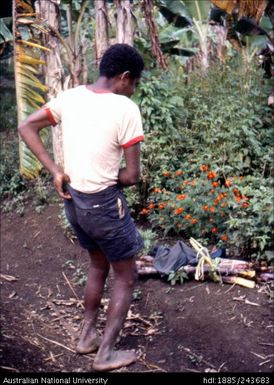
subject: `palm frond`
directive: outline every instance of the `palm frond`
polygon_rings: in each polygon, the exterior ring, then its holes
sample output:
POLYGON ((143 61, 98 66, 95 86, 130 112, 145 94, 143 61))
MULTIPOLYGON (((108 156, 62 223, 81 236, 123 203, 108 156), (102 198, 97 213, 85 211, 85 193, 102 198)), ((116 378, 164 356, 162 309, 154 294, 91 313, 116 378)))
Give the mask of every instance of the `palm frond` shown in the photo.
POLYGON ((19 39, 18 43, 27 45, 28 46, 35 47, 33 48, 38 48, 42 50, 48 51, 49 53, 50 49, 39 44, 28 41, 22 40, 20 41, 19 39))
MULTIPOLYGON (((45 103, 44 94, 48 88, 40 81, 39 76, 41 73, 41 66, 45 65, 44 61, 41 57, 41 51, 48 51, 48 48, 42 46, 37 38, 37 34, 36 30, 46 30, 43 26, 37 28, 40 22, 36 19, 36 15, 29 0, 13 0, 14 4, 13 9, 14 13, 13 17, 14 23, 14 53, 15 59, 14 61, 15 71, 17 107, 18 124, 25 120, 29 114, 40 108, 45 103)), ((35 179, 39 174, 43 166, 20 138, 19 145, 20 173, 28 179, 35 179)), ((43 130, 41 136, 43 141, 47 135, 47 131, 43 130)))

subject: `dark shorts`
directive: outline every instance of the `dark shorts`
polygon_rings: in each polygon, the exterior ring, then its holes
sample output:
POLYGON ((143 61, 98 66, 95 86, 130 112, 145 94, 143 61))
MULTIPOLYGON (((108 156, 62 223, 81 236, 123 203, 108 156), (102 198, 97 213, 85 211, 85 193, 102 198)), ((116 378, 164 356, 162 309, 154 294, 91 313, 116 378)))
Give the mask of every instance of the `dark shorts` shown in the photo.
POLYGON ((106 256, 110 262, 120 261, 129 258, 134 257, 143 247, 143 241, 131 217, 128 209, 126 200, 121 190, 116 185, 107 188, 101 192, 90 194, 80 192, 75 190, 70 186, 67 187, 73 199, 64 201, 66 215, 72 227, 75 232, 81 246, 91 252, 100 249, 106 256))

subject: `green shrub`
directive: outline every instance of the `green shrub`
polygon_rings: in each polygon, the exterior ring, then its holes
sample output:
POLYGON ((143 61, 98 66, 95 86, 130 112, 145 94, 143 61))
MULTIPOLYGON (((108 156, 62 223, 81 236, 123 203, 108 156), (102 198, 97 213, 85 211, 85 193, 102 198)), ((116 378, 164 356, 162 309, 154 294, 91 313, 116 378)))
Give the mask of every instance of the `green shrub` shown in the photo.
POLYGON ((272 171, 272 124, 271 111, 267 104, 270 87, 268 80, 264 79, 261 70, 253 66, 247 67, 233 61, 229 66, 213 65, 206 75, 193 74, 189 84, 185 84, 183 75, 166 73, 157 78, 152 77, 146 84, 139 87, 139 102, 144 120, 145 142, 142 148, 143 180, 135 191, 139 192, 139 206, 135 203, 135 209, 142 207, 139 211, 143 218, 148 218, 155 228, 161 228, 166 233, 175 232, 187 237, 193 236, 205 244, 234 245, 248 254, 263 258, 265 251, 271 247, 271 226, 273 222, 270 211, 270 203, 273 195, 271 183, 272 171), (208 180, 208 171, 214 171, 217 177, 208 180), (207 172, 200 171, 204 164, 207 172), (211 211, 205 210, 206 205, 211 211))
POLYGON ((157 238, 157 234, 155 233, 150 229, 142 229, 140 228, 138 229, 141 235, 144 242, 144 247, 142 251, 144 255, 148 254, 150 250, 155 244, 157 238))
MULTIPOLYGON (((138 186, 135 186, 125 190, 126 195, 134 216, 138 216, 141 208, 145 206, 149 196, 149 190, 156 182, 159 171, 164 170, 170 162, 173 157, 172 163, 179 166, 180 162, 180 133, 178 129, 185 117, 182 113, 182 108, 184 101, 182 97, 178 95, 175 85, 177 79, 170 73, 164 73, 158 76, 152 73, 146 73, 144 79, 140 84, 136 98, 136 101, 140 107, 143 120, 145 136, 145 140, 142 144, 142 179, 138 186)), ((184 74, 179 78, 182 80, 184 74)))
POLYGON ((274 222, 273 203, 273 178, 262 178, 250 176, 246 176, 243 180, 240 181, 239 188, 243 194, 245 196, 249 197, 245 210, 239 210, 239 207, 230 211, 229 218, 226 223, 230 237, 230 244, 238 247, 239 249, 244 248, 244 252, 257 259, 266 259, 270 262, 271 259, 269 251, 273 249, 273 226, 274 222))
POLYGON ((13 126, 9 128, 1 133, 1 142, 0 165, 0 198, 11 196, 12 197, 18 194, 26 189, 26 182, 21 176, 19 172, 19 155, 18 136, 13 126))
POLYGON ((17 124, 16 110, 15 91, 14 89, 7 91, 6 89, 3 93, 3 91, 1 91, 0 96, 0 114, 1 118, 0 123, 0 131, 8 130, 12 128, 13 129, 15 129, 17 124))

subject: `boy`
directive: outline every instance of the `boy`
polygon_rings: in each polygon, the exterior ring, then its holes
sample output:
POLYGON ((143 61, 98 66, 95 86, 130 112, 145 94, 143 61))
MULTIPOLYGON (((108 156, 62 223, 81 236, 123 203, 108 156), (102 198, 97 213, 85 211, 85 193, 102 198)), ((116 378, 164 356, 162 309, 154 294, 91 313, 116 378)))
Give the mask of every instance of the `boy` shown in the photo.
POLYGON ((99 68, 100 76, 92 85, 84 85, 65 91, 49 102, 46 106, 30 115, 19 127, 19 134, 32 151, 53 176, 54 184, 59 195, 64 199, 66 214, 78 238, 80 245, 88 250, 91 261, 84 298, 85 309, 83 327, 76 350, 82 355, 98 350, 92 367, 98 371, 112 370, 133 363, 137 359, 134 351, 115 351, 114 346, 130 305, 136 275, 135 256, 143 247, 143 242, 130 216, 125 199, 120 187, 136 184, 140 176, 140 142, 144 139, 140 113, 136 104, 129 99, 133 94, 138 83, 144 66, 143 59, 135 49, 125 44, 115 44, 108 49, 103 56, 99 68), (64 161, 64 171, 59 168, 50 157, 39 137, 39 130, 51 124, 53 125, 62 122, 64 161), (105 282, 111 265, 114 275, 114 282, 110 302, 107 313, 107 321, 102 341, 96 334, 96 320, 105 282), (123 154, 126 167, 120 169, 120 161, 123 154))

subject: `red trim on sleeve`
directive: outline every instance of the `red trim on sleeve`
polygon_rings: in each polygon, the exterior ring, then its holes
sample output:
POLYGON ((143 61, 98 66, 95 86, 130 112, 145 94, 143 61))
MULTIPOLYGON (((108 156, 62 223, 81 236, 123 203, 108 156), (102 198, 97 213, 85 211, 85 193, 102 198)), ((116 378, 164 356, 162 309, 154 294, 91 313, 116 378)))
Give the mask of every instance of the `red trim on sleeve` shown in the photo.
POLYGON ((144 136, 139 136, 135 138, 130 140, 130 141, 122 145, 122 148, 126 149, 127 148, 139 142, 144 140, 144 136))
POLYGON ((45 110, 47 114, 47 116, 51 124, 55 126, 56 124, 57 126, 57 123, 50 109, 51 108, 46 107, 45 110))

